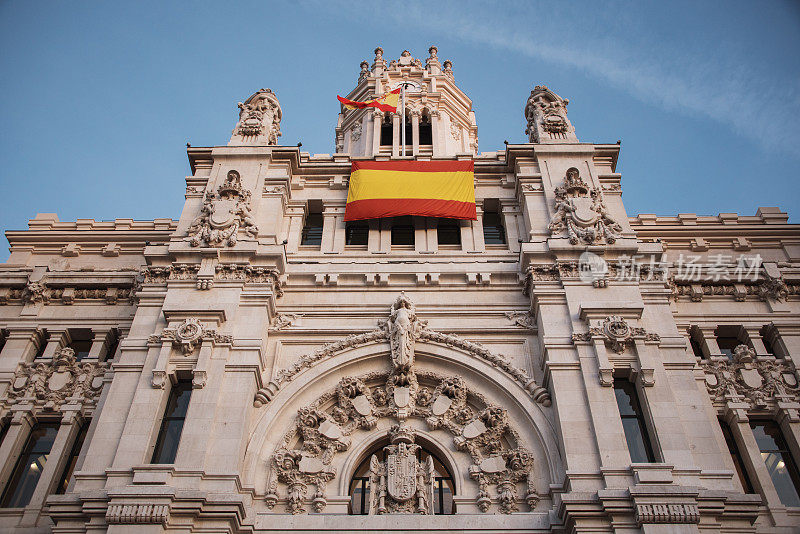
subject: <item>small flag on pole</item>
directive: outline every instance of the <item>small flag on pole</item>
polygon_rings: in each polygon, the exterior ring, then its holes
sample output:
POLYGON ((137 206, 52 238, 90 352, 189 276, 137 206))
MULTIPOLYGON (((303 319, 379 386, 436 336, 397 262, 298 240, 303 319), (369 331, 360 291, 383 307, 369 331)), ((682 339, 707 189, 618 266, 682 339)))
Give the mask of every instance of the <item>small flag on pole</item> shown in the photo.
POLYGON ((337 95, 337 99, 348 109, 360 109, 368 107, 373 107, 385 112, 396 112, 398 104, 401 89, 398 88, 393 91, 384 95, 379 98, 364 102, 354 101, 347 99, 337 95))

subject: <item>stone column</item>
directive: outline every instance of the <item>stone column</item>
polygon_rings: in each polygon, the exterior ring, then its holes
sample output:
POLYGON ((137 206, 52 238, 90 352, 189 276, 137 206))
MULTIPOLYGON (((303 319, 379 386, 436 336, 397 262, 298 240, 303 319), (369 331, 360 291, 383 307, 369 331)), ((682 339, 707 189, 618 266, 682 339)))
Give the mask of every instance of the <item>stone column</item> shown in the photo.
POLYGON ((767 352, 766 346, 764 344, 760 334, 760 327, 744 327, 748 337, 757 356, 773 356, 767 352))
POLYGON ((412 130, 412 154, 416 157, 419 153, 419 128, 420 112, 416 110, 411 112, 412 130))
POLYGON ((515 202, 511 199, 500 199, 500 207, 502 220, 509 250, 515 252, 519 252, 520 248, 518 226, 518 218, 519 210, 515 202))
POLYGON ((294 253, 298 251, 301 239, 303 224, 306 213, 306 203, 292 202, 287 209, 287 214, 290 220, 289 224, 289 228, 287 236, 287 240, 286 251, 290 253, 294 253))
POLYGON ((110 328, 104 329, 92 329, 93 338, 92 343, 87 359, 94 359, 99 361, 103 356, 108 356, 107 360, 113 358, 113 355, 105 355, 107 349, 110 345, 110 336, 112 332, 110 328))
POLYGON ((57 351, 66 346, 69 342, 69 337, 66 330, 54 330, 48 329, 48 338, 46 347, 42 355, 42 359, 52 359, 57 351))
POLYGON ((701 343, 703 343, 705 352, 709 358, 714 357, 723 357, 716 340, 714 333, 715 327, 700 327, 699 329, 702 335, 701 343))
POLYGON ((0 487, 5 488, 12 474, 13 470, 29 436, 30 432, 36 421, 32 413, 32 405, 15 405, 12 409, 12 417, 10 422, 10 426, 0 446, 0 487))
POLYGON ((8 335, 6 339, 0 355, 0 398, 4 395, 11 381, 20 362, 31 362, 34 358, 39 344, 45 342, 41 333, 38 329, 32 328, 12 328, 8 328, 8 335))
POLYGON ((373 126, 372 149, 372 153, 366 155, 375 157, 374 156, 379 153, 380 147, 380 142, 381 128, 383 117, 383 113, 377 110, 373 112, 373 126))
POLYGON ((380 219, 370 219, 368 222, 369 226, 368 247, 368 251, 371 253, 381 253, 381 228, 380 219))
POLYGON ((323 230, 320 251, 323 253, 334 253, 334 242, 336 230, 336 219, 337 209, 328 205, 324 205, 323 210, 323 230))
POLYGON ((476 206, 476 220, 468 222, 470 223, 461 227, 462 235, 462 248, 468 252, 485 252, 485 244, 483 230, 483 210, 481 206, 476 206))
POLYGON ((56 490, 55 484, 59 482, 58 477, 60 477, 67 465, 72 448, 82 425, 83 419, 78 411, 70 410, 63 413, 57 434, 31 499, 25 510, 20 526, 27 527, 35 526, 46 498, 51 493, 56 490))
POLYGON ((395 112, 392 116, 393 133, 392 154, 393 157, 399 157, 400 153, 401 136, 400 127, 400 115, 395 112))

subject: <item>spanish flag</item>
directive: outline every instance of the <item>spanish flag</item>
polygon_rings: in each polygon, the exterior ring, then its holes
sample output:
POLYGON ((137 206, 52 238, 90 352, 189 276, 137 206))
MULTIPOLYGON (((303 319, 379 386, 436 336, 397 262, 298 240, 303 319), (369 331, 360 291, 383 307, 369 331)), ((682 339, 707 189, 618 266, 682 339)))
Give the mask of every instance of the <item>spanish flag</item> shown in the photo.
POLYGON ((359 109, 369 107, 374 107, 385 112, 396 112, 399 100, 400 90, 402 89, 398 88, 393 91, 379 98, 364 102, 352 101, 337 95, 337 99, 348 109, 359 109))
POLYGON ((352 166, 344 220, 347 221, 407 215, 413 215, 476 220, 474 181, 474 161, 353 161, 352 166))

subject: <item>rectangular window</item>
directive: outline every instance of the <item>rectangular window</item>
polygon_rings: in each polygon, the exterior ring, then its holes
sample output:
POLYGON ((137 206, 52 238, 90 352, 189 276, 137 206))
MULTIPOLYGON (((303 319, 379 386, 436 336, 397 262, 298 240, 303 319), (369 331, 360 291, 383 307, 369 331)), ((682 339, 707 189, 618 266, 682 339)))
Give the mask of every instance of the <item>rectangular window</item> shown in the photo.
POLYGON ((459 220, 455 219, 439 218, 437 224, 437 237, 439 245, 461 245, 461 228, 459 220))
POLYGON ((316 246, 320 246, 321 244, 323 231, 323 217, 321 213, 309 213, 306 217, 305 223, 302 230, 301 245, 316 246))
POLYGON ((691 327, 689 330, 689 339, 691 348, 695 357, 702 359, 704 359, 705 355, 702 346, 702 332, 696 327, 691 327))
POLYGON ((45 330, 41 331, 41 335, 39 343, 37 346, 35 357, 36 359, 43 357, 49 338, 49 334, 45 330))
POLYGON ((118 331, 113 331, 108 335, 107 346, 105 353, 103 357, 103 361, 109 361, 113 360, 118 348, 120 340, 120 336, 118 331))
POLYGON ((718 346, 722 354, 732 360, 734 349, 739 345, 751 345, 741 336, 741 326, 719 326, 715 331, 718 346))
POLYGON ((778 425, 772 421, 751 421, 750 424, 764 461, 778 495, 784 505, 790 507, 800 507, 800 476, 778 425))
POLYGON ((483 222, 484 242, 488 245, 501 245, 506 244, 506 236, 500 214, 495 211, 486 211, 483 215, 483 222))
POLYGON ((614 383, 614 389, 626 439, 630 454, 632 463, 651 463, 655 460, 643 414, 635 387, 630 381, 617 379, 614 383))
POLYGON ((169 464, 174 463, 192 391, 192 384, 188 381, 180 381, 172 387, 164 416, 156 444, 151 463, 158 464, 169 464))
POLYGON ((59 427, 58 423, 42 423, 33 427, 31 433, 14 469, 12 475, 0 501, 0 507, 7 508, 20 508, 28 505, 47 461, 59 427))
POLYGON ((391 245, 408 245, 413 246, 415 243, 415 231, 412 216, 403 216, 401 217, 395 217, 392 224, 391 233, 391 245))
POLYGON ((755 493, 737 445, 729 427, 724 421, 720 420, 719 423, 738 476, 744 492, 750 494, 755 493))
POLYGON ((85 358, 89 355, 93 341, 93 335, 91 329, 69 329, 70 344, 67 346, 75 351, 75 356, 76 360, 81 360, 85 358))
POLYGON ((387 146, 391 147, 393 144, 393 132, 392 113, 386 113, 383 122, 381 123, 380 136, 380 146, 387 146))
POLYGON ((369 232, 369 223, 366 221, 353 221, 346 223, 345 232, 345 244, 352 246, 365 246, 368 244, 369 232))
POLYGON ((760 336, 766 350, 768 354, 777 355, 775 351, 775 346, 774 342, 777 336, 774 327, 771 325, 765 325, 760 331, 760 336))
POLYGON ((430 118, 427 114, 424 114, 421 119, 419 123, 419 145, 432 145, 432 126, 430 118))
POLYGON ((74 472, 76 464, 88 430, 89 425, 89 421, 86 421, 81 427, 71 450, 67 463, 56 487, 54 493, 57 494, 64 494, 68 486, 74 472))

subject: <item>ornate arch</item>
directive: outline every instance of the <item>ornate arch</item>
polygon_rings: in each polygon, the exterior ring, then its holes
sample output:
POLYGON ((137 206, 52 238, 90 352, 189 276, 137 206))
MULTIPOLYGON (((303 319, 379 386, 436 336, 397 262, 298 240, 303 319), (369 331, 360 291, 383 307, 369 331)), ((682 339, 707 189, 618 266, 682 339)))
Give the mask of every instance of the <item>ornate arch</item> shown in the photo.
MULTIPOLYGON (((306 513, 308 503, 319 513, 327 506, 326 487, 335 477, 349 478, 350 436, 386 435, 390 423, 393 445, 385 463, 372 465, 376 483, 389 503, 374 510, 428 513, 430 502, 425 498, 428 479, 424 467, 409 459, 417 432, 435 432, 440 438, 426 438, 451 454, 457 454, 472 462, 467 475, 477 489, 474 502, 481 511, 488 512, 494 503, 502 514, 517 511, 523 501, 533 508, 539 500, 536 486, 547 488, 534 469, 534 455, 511 423, 508 411, 469 387, 463 378, 420 369, 415 364, 415 344, 442 345, 459 349, 489 366, 485 374, 494 374, 500 391, 517 382, 515 397, 528 405, 515 413, 530 416, 538 412, 540 419, 529 426, 540 432, 537 451, 544 452, 546 477, 551 482, 562 469, 550 423, 529 399, 549 407, 549 394, 525 373, 483 347, 457 337, 431 331, 417 318, 413 303, 402 293, 392 306, 390 318, 379 329, 327 345, 278 374, 276 380, 258 392, 253 403, 259 407, 271 401, 298 376, 315 366, 315 381, 338 370, 338 376, 357 367, 344 362, 334 367, 327 360, 343 352, 358 353, 350 359, 364 363, 376 351, 354 350, 378 342, 390 342, 391 369, 341 378, 336 385, 302 408, 292 423, 282 417, 282 424, 292 426, 277 443, 267 444, 266 430, 252 437, 245 460, 245 471, 262 468, 270 474, 264 484, 266 504, 271 508, 284 499, 290 513, 306 513), (262 455, 266 446, 274 452, 268 458, 262 455), (398 480, 396 472, 406 472, 406 479, 398 480)), ((305 390, 300 397, 310 398, 309 385, 291 384, 295 394, 305 390)), ((265 411, 277 415, 281 407, 271 406, 265 411)), ((271 421, 263 421, 264 426, 273 426, 271 421)))

